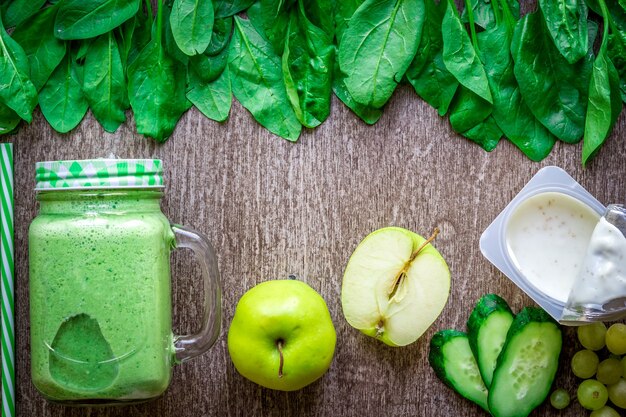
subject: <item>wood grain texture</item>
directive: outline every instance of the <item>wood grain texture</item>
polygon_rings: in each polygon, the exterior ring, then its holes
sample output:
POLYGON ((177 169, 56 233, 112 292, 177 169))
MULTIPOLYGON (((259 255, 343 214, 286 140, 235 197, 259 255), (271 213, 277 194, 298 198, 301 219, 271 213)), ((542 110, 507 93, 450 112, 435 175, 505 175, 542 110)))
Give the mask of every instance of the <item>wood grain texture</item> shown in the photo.
MULTIPOLYGON (((549 165, 561 166, 604 203, 626 203, 626 113, 622 113, 613 134, 589 168, 583 171, 580 162, 581 146, 558 143, 550 156, 540 164, 531 162, 505 140, 490 154, 452 132, 447 122, 407 87, 399 88, 377 126, 366 126, 335 99, 330 119, 315 131, 306 131, 296 145, 275 137, 259 126, 243 108, 235 103, 229 123, 221 125, 207 120, 193 109, 184 116, 171 139, 161 146, 136 134, 131 121, 114 134, 105 133, 90 115, 71 135, 56 135, 39 114, 12 139, 16 145, 17 411, 23 417, 80 416, 294 416, 313 415, 470 416, 487 415, 438 381, 427 363, 428 340, 436 330, 454 327, 462 330, 473 304, 484 293, 495 292, 506 298, 515 311, 534 303, 481 256, 478 246, 479 235, 539 168, 549 165), (38 395, 30 379, 28 291, 27 228, 38 210, 33 190, 35 161, 105 157, 112 155, 124 158, 161 158, 164 162, 167 190, 162 209, 170 219, 191 226, 208 235, 218 252, 223 284, 223 333, 215 346, 201 357, 174 368, 171 386, 163 397, 149 403, 122 408, 78 409, 49 404, 38 395), (340 302, 341 280, 345 264, 358 242, 372 230, 389 225, 403 226, 427 236, 436 225, 442 230, 435 244, 449 263, 453 280, 450 299, 440 318, 418 342, 405 348, 391 348, 356 331, 343 318, 340 302), (245 291, 261 281, 286 277, 293 272, 319 292, 328 304, 338 334, 336 356, 327 375, 299 392, 283 393, 261 388, 238 375, 228 357, 225 336, 238 299, 245 291)), ((183 334, 197 328, 201 313, 199 275, 189 253, 176 253, 173 257, 174 330, 183 334)), ((567 365, 575 348, 572 330, 567 328, 561 367, 556 385, 572 388, 575 381, 567 365)), ((587 415, 577 404, 560 413, 544 404, 533 416, 578 416, 587 415)))

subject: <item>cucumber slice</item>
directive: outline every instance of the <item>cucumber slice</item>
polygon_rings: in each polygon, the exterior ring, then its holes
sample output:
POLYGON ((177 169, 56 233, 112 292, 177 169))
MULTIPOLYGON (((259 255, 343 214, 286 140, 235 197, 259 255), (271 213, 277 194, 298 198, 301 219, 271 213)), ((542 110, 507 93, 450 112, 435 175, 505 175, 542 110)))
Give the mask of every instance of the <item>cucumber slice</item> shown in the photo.
POLYGON ((526 417, 539 405, 543 402, 549 393, 557 371, 562 342, 561 330, 556 322, 543 310, 539 308, 527 307, 516 316, 509 330, 506 341, 498 360, 489 392, 488 403, 492 414, 496 417, 526 417))
POLYGON ((478 301, 467 322, 469 344, 474 354, 483 380, 488 389, 491 385, 493 374, 496 367, 498 357, 506 340, 508 331, 514 319, 514 315, 505 300, 494 294, 486 294, 478 301))
POLYGON ((434 335, 430 343, 429 362, 438 377, 447 385, 466 398, 488 411, 488 391, 484 384, 465 333, 455 330, 443 330, 434 335))

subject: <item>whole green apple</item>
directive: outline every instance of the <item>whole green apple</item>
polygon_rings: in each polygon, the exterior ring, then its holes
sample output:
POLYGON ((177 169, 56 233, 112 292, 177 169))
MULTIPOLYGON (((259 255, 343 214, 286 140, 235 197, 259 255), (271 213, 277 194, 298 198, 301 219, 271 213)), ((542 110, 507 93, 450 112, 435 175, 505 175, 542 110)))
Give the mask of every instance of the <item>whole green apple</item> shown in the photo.
POLYGON ((321 377, 329 368, 334 352, 336 341, 336 333, 326 303, 320 295, 304 282, 289 279, 269 281, 257 285, 245 293, 239 301, 228 334, 228 349, 233 363, 240 374, 258 384, 275 390, 290 391, 301 389, 321 377))

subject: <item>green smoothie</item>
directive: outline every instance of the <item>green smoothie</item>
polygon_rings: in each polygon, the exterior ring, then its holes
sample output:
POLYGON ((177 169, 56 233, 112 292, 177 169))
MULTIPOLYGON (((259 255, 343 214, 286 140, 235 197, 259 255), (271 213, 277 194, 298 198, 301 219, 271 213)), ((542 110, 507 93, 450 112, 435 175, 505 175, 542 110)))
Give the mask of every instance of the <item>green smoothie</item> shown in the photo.
POLYGON ((31 342, 32 378, 37 389, 46 397, 55 401, 81 403, 146 400, 159 396, 168 387, 173 359, 173 344, 171 327, 170 252, 176 242, 168 221, 161 212, 159 204, 162 193, 158 191, 132 190, 100 191, 60 191, 39 193, 40 214, 31 224, 29 234, 31 342))

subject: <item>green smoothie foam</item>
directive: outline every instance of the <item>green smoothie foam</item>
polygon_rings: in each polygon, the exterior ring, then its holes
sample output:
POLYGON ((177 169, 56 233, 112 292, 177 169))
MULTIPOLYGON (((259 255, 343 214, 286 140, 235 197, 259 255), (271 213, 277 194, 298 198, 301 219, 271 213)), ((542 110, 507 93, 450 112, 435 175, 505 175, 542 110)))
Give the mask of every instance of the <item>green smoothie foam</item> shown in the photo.
POLYGON ((35 385, 42 394, 53 400, 80 403, 82 399, 128 401, 149 399, 160 395, 169 385, 173 356, 169 259, 175 236, 159 207, 160 191, 126 191, 68 191, 39 194, 40 214, 31 224, 29 234, 31 335, 32 377, 35 385))

